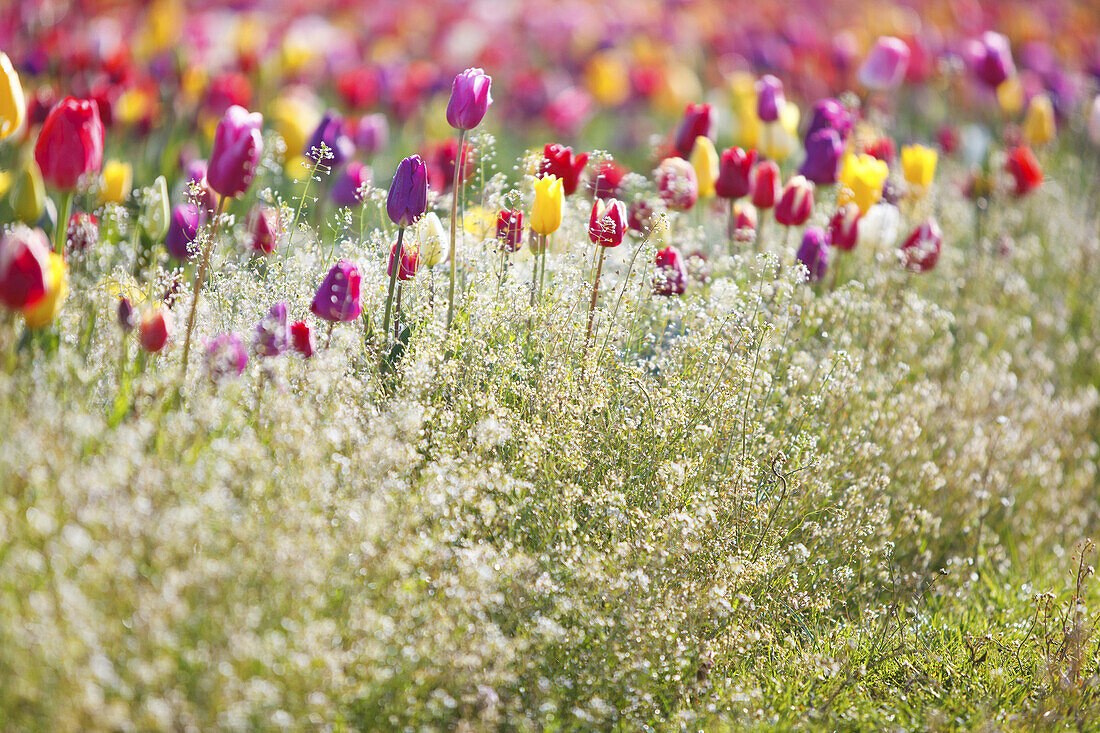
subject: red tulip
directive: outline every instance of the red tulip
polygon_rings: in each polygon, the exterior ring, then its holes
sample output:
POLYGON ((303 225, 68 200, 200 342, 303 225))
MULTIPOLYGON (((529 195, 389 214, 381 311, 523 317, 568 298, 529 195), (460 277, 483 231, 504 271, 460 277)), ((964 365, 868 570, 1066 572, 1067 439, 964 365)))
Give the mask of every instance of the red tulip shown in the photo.
POLYGON ((1009 152, 1005 170, 1015 179, 1015 195, 1019 197, 1027 194, 1040 186, 1043 181, 1043 174, 1039 163, 1030 149, 1024 146, 1019 146, 1009 152))
POLYGON ((675 246, 669 246, 657 252, 655 273, 653 284, 654 294, 665 297, 685 294, 687 281, 687 272, 683 256, 675 246))
POLYGON ((749 194, 752 190, 751 177, 753 167, 757 159, 757 151, 751 149, 746 151, 738 147, 733 147, 723 151, 720 157, 718 178, 715 183, 715 192, 718 197, 729 199, 737 199, 749 194))
POLYGON ((905 265, 909 270, 919 273, 931 270, 938 261, 942 245, 942 233, 936 221, 930 218, 918 226, 909 236, 901 246, 904 255, 905 265))
POLYGON ((711 104, 688 104, 676 136, 674 146, 676 152, 681 158, 688 159, 697 137, 701 136, 713 138, 714 134, 714 122, 711 104))
POLYGON ((555 143, 545 145, 544 156, 540 173, 557 176, 562 182, 564 194, 568 196, 574 193, 578 186, 580 178, 584 171, 588 160, 588 153, 574 154, 572 148, 555 143))
POLYGON ((813 194, 814 186, 804 177, 799 175, 793 177, 783 190, 775 208, 775 217, 778 223, 787 226, 802 226, 812 213, 814 202, 813 194))
POLYGON ((523 212, 517 209, 499 211, 496 228, 496 236, 507 252, 515 252, 521 247, 523 230, 523 212))
POLYGON ((594 181, 594 194, 596 198, 606 199, 618 195, 621 183, 628 170, 612 160, 603 160, 597 166, 594 181))
POLYGON ((50 242, 40 229, 30 229, 22 225, 18 225, 0 237, 0 302, 13 310, 32 306, 45 296, 50 282, 49 271, 50 242))
POLYGON ((68 96, 51 110, 44 123, 35 147, 35 156, 44 180, 57 189, 67 191, 75 189, 82 176, 99 171, 103 164, 104 130, 96 103, 91 100, 79 100, 68 96))
POLYGON ((147 351, 155 353, 163 349, 173 332, 174 320, 171 310, 161 305, 152 310, 148 311, 142 318, 139 329, 139 337, 142 347, 147 351))
POLYGON ((589 225, 589 235, 592 242, 603 247, 615 247, 621 244, 627 225, 627 215, 625 203, 613 198, 606 200, 598 200, 594 202, 589 225))
MULTIPOLYGON (((420 254, 418 248, 403 245, 400 258, 400 265, 397 274, 398 279, 405 281, 410 280, 414 278, 419 267, 420 261, 420 254)), ((397 243, 395 242, 391 249, 388 261, 387 274, 392 275, 397 257, 397 243)))
POLYGON ((763 161, 755 169, 753 175, 752 197, 751 201, 757 209, 768 209, 773 207, 780 194, 780 173, 778 165, 773 161, 763 161))
POLYGON ((302 354, 307 358, 312 356, 315 350, 315 342, 313 332, 309 324, 303 321, 298 321, 291 324, 290 331, 294 350, 302 354))
POLYGON ((831 245, 848 252, 854 248, 858 240, 858 224, 860 217, 860 211, 856 203, 849 203, 839 208, 830 221, 828 229, 831 245))

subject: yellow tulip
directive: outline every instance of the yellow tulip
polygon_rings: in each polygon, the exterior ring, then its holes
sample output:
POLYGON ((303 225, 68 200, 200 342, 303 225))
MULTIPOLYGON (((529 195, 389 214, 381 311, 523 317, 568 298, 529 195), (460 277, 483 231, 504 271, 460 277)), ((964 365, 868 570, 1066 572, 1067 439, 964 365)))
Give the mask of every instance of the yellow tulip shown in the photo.
POLYGON ((318 111, 307 100, 285 94, 274 101, 270 115, 275 131, 283 138, 286 147, 285 156, 289 160, 302 154, 309 139, 320 118, 318 111))
POLYGON ((1009 115, 1017 115, 1023 108, 1025 100, 1025 94, 1023 86, 1018 76, 1014 75, 1008 78, 999 85, 996 89, 996 94, 999 105, 1004 112, 1009 115))
POLYGON ((713 142, 705 136, 698 136, 695 141, 690 156, 690 161, 695 171, 698 184, 698 195, 702 198, 708 198, 715 195, 715 183, 718 177, 719 165, 719 158, 713 142))
POLYGON ((26 115, 26 105, 24 93, 18 75, 6 53, 0 52, 0 140, 7 138, 15 132, 24 122, 26 115))
POLYGON ((588 90, 600 104, 609 107, 617 106, 628 98, 630 91, 630 82, 626 66, 622 62, 616 55, 607 52, 597 54, 590 59, 585 71, 585 83, 588 90))
POLYGON ((112 160, 104 164, 100 195, 103 202, 119 203, 123 202, 129 194, 132 186, 132 167, 128 163, 112 160))
POLYGON ((703 97, 704 90, 697 75, 690 67, 680 64, 675 64, 665 68, 661 84, 653 98, 653 104, 657 111, 669 115, 681 113, 688 103, 703 97))
POLYGON ((928 191, 934 178, 938 157, 936 149, 920 145, 909 145, 903 147, 901 153, 901 164, 904 177, 911 187, 912 193, 918 197, 923 197, 928 191))
POLYGON ((1039 94, 1032 98, 1028 106, 1022 130, 1026 141, 1031 145, 1037 146, 1044 145, 1054 138, 1056 129, 1053 105, 1049 97, 1045 94, 1039 94))
POLYGON ((145 87, 134 87, 123 92, 119 97, 117 102, 113 108, 113 114, 118 121, 124 124, 134 124, 152 116, 153 112, 157 109, 158 102, 151 90, 145 87))
POLYGON ((68 269, 63 257, 59 253, 51 252, 49 256, 48 286, 45 295, 31 306, 23 311, 24 318, 27 326, 35 329, 45 327, 55 319, 67 296, 68 290, 68 269))
POLYGON ((45 194, 44 183, 38 165, 34 160, 30 158, 23 170, 12 194, 12 207, 16 216, 20 221, 32 225, 40 220, 45 206, 45 194))
POLYGON ((12 185, 13 177, 9 172, 0 169, 0 197, 4 196, 10 189, 12 185))
POLYGON ((735 144, 746 149, 757 148, 759 144, 761 129, 761 122, 757 114, 757 95, 755 87, 755 81, 752 76, 746 72, 740 72, 733 75, 730 81, 730 88, 732 97, 733 123, 733 140, 735 144))
POLYGON ((547 235, 552 233, 560 227, 562 220, 564 204, 563 183, 555 176, 551 175, 537 180, 535 184, 535 199, 531 214, 531 229, 540 235, 547 235))
POLYGON ((859 207, 861 214, 865 214, 881 197, 883 185, 889 173, 887 163, 868 154, 857 155, 849 153, 844 156, 839 177, 841 185, 837 203, 838 208, 852 201, 859 207))
POLYGON ((477 240, 484 240, 495 234, 496 214, 488 209, 478 205, 472 205, 465 209, 461 218, 462 230, 477 240))

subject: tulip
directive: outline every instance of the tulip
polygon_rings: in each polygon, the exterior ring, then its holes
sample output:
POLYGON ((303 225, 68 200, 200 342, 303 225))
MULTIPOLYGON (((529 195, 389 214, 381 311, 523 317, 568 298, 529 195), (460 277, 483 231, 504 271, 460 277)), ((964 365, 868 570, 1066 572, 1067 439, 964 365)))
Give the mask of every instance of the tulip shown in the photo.
POLYGON ((674 149, 681 158, 687 159, 690 155, 698 137, 702 136, 711 139, 714 135, 714 121, 711 104, 688 104, 675 138, 674 149))
POLYGON ((139 327, 139 341, 145 350, 152 353, 157 353, 165 347, 174 330, 174 318, 171 310, 162 305, 150 310, 143 315, 139 327))
POLYGON ((394 223, 402 227, 410 225, 424 213, 427 203, 427 168, 418 155, 413 155, 402 160, 398 166, 391 183, 387 199, 387 213, 394 223))
POLYGON ((824 229, 814 226, 806 229, 802 242, 797 253, 797 260, 807 268, 810 282, 820 282, 824 277, 828 269, 829 253, 829 247, 828 236, 824 229))
POLYGON ((753 174, 751 202, 756 209, 769 209, 774 206, 780 194, 780 173, 778 165, 773 161, 764 161, 755 167, 753 174))
POLYGON ((559 228, 562 220, 564 204, 564 187, 560 179, 555 176, 551 175, 541 178, 535 182, 535 199, 531 213, 531 227, 534 232, 544 236, 551 234, 559 228))
POLYGON ((815 133, 825 129, 835 130, 841 140, 846 141, 852 129, 852 120, 851 115, 845 107, 838 101, 832 98, 825 98, 816 102, 811 109, 811 120, 805 135, 807 142, 815 133))
POLYGON ((986 31, 980 38, 970 43, 967 52, 971 68, 976 77, 990 88, 995 89, 1009 78, 1015 74, 1016 70, 1008 38, 1001 34, 993 31, 986 31))
POLYGON ((761 122, 757 114, 757 97, 754 80, 751 75, 746 72, 741 72, 733 75, 730 86, 732 97, 734 132, 733 138, 736 144, 747 149, 757 147, 759 142, 761 122))
POLYGON ((169 227, 169 198, 166 179, 162 176, 158 176, 152 185, 145 191, 143 205, 139 220, 141 227, 152 241, 158 242, 165 237, 169 227))
POLYGON ((118 300, 117 313, 117 321, 124 334, 129 334, 137 325, 136 313, 131 298, 125 295, 120 295, 118 300))
POLYGON ((1016 75, 1006 79, 997 86, 995 92, 998 103, 1005 114, 1011 116, 1015 116, 1024 108, 1027 92, 1020 77, 1016 75))
POLYGON ((683 295, 686 291, 688 277, 683 257, 679 249, 673 246, 668 246, 658 251, 656 255, 656 263, 653 285, 654 294, 665 297, 683 295))
POLYGON ((813 196, 814 184, 808 181, 805 177, 799 175, 793 177, 783 189, 775 207, 775 217, 777 222, 785 226, 800 226, 806 222, 813 210, 814 200, 813 196))
POLYGON ((936 221, 930 218, 918 226, 909 236, 901 246, 906 268, 913 272, 922 273, 932 269, 938 261, 942 245, 942 233, 936 221))
POLYGON ((34 305, 46 295, 50 280, 50 246, 45 234, 39 229, 31 229, 22 225, 18 225, 0 235, 0 302, 14 311, 34 305))
POLYGON ((240 376, 246 368, 248 359, 246 350, 239 336, 232 333, 222 333, 206 343, 205 354, 205 364, 208 375, 212 382, 217 383, 229 378, 235 378, 240 376))
POLYGON ((592 242, 602 247, 615 247, 621 244, 626 228, 627 215, 625 204, 617 199, 599 200, 594 202, 589 223, 589 236, 592 242))
POLYGON ((311 133, 315 129, 318 118, 317 111, 303 95, 289 94, 277 98, 272 104, 270 111, 270 118, 276 133, 283 138, 285 146, 284 152, 288 159, 296 155, 298 151, 305 149, 311 133))
POLYGON ((937 164, 938 154, 935 149, 920 145, 909 145, 904 147, 901 152, 901 164, 904 178, 910 185, 915 196, 922 197, 927 193, 933 180, 937 164))
POLYGON ((347 207, 355 207, 362 203, 363 199, 361 194, 372 181, 372 172, 371 168, 357 161, 350 161, 341 171, 334 182, 331 193, 333 200, 338 206, 347 207))
POLYGON ((454 80, 446 114, 448 123, 455 129, 467 131, 476 127, 480 124, 492 102, 491 91, 491 77, 485 74, 482 68, 470 68, 457 75, 454 80))
POLYGON ((786 160, 799 146, 799 139, 797 135, 800 113, 798 106, 793 103, 786 103, 782 108, 779 119, 773 122, 763 123, 760 133, 760 150, 766 156, 777 161, 786 160))
POLYGON ((907 44, 899 38, 886 36, 878 38, 858 72, 858 78, 861 85, 872 91, 887 91, 897 88, 905 78, 911 53, 907 44))
POLYGON ((442 194, 452 191, 465 182, 474 168, 473 150, 468 143, 462 143, 461 167, 459 167, 459 140, 452 137, 431 146, 424 157, 428 170, 428 182, 430 187, 442 194))
POLYGON ((212 189, 222 197, 233 198, 244 192, 250 185, 263 150, 261 131, 263 116, 258 113, 250 113, 241 106, 232 105, 226 111, 216 130, 214 142, 207 168, 206 178, 212 189))
POLYGON ((719 172, 715 185, 715 192, 718 197, 734 200, 749 194, 752 189, 751 176, 753 167, 757 159, 757 152, 751 149, 746 151, 738 147, 733 147, 723 151, 719 161, 719 172))
MULTIPOLYGON (((96 101, 67 97, 50 111, 44 122, 35 146, 35 158, 44 180, 58 190, 71 193, 83 176, 100 170, 103 164, 104 130, 96 101)), ((63 219, 67 219, 69 212, 65 212, 63 219)))
POLYGON ((1045 145, 1054 138, 1056 130, 1054 108, 1049 96, 1045 94, 1039 94, 1032 98, 1028 106, 1026 115, 1023 125, 1023 133, 1025 141, 1030 145, 1045 145))
POLYGON ((84 252, 93 248, 98 242, 99 235, 98 220, 94 215, 84 212, 75 212, 69 219, 67 231, 67 242, 69 251, 84 252))
POLYGON ((1100 93, 1093 100, 1089 108, 1087 123, 1087 131, 1089 139, 1093 145, 1100 147, 1100 93))
POLYGON ((656 212, 651 202, 644 198, 636 198, 630 205, 628 213, 628 228, 632 231, 638 232, 644 235, 649 234, 651 230, 656 212))
POLYGON ((843 251, 851 251, 857 245, 859 234, 859 224, 861 217, 859 208, 852 202, 838 208, 829 223, 828 232, 831 245, 843 251))
POLYGON ((732 227, 734 240, 746 242, 755 237, 755 234, 758 227, 757 211, 754 207, 743 202, 736 202, 733 209, 733 215, 734 215, 732 227))
POLYGON ((302 154, 311 161, 335 168, 340 166, 354 154, 354 144, 346 132, 344 120, 334 110, 327 110, 304 147, 302 154), (327 155, 322 160, 321 153, 322 144, 327 148, 327 155))
POLYGON ((496 236, 505 252, 511 253, 517 251, 521 246, 524 227, 523 222, 523 213, 517 209, 499 211, 496 227, 496 236))
POLYGON ((894 245, 899 235, 901 220, 901 214, 898 208, 891 204, 883 202, 871 206, 867 212, 860 216, 858 227, 857 241, 860 248, 887 249, 894 245))
POLYGON ((696 138, 695 145, 691 152, 690 161, 695 171, 698 184, 699 197, 708 198, 715 196, 719 164, 718 156, 713 143, 708 137, 700 136, 696 138))
POLYGON ((308 358, 312 356, 315 350, 315 343, 313 331, 309 325, 303 321, 295 321, 290 328, 290 332, 294 350, 308 358))
POLYGON ((604 199, 619 196, 621 183, 628 170, 612 160, 603 160, 597 165, 593 185, 594 197, 604 199))
POLYGON ((253 345, 254 350, 259 356, 272 357, 279 356, 290 347, 290 330, 287 305, 284 301, 271 306, 267 314, 255 325, 253 345))
POLYGON ((45 209, 45 190, 41 174, 35 161, 29 160, 21 173, 12 195, 12 209, 19 221, 29 224, 35 224, 40 220, 45 209))
POLYGON ((277 246, 281 232, 280 211, 274 207, 263 205, 257 205, 251 211, 248 222, 248 230, 252 252, 256 254, 268 255, 273 254, 277 246))
POLYGON ((1043 174, 1039 163, 1030 149, 1022 145, 1011 150, 1008 154, 1006 165, 1006 169, 1015 181, 1015 196, 1022 197, 1040 186, 1043 181, 1043 174))
POLYGON ((563 189, 566 196, 572 195, 578 187, 580 178, 584 171, 588 160, 588 153, 574 154, 572 148, 563 146, 555 143, 545 145, 543 159, 540 170, 541 175, 554 175, 562 181, 563 189))
POLYGON ((106 163, 103 169, 100 197, 103 202, 122 203, 130 193, 132 182, 132 167, 128 163, 112 160, 106 163))
POLYGON ((756 83, 757 105, 757 116, 764 123, 777 122, 786 103, 782 81, 773 75, 769 74, 764 76, 756 83))
POLYGON ((23 90, 19 77, 6 53, 0 52, 0 141, 10 136, 21 127, 26 117, 27 108, 23 90))
POLYGON ((396 261, 400 260, 399 268, 396 273, 396 277, 403 282, 414 278, 419 268, 420 263, 419 250, 414 248, 403 248, 399 251, 396 241, 391 250, 388 261, 387 274, 393 275, 396 261))
POLYGON ((360 274, 355 265, 345 260, 340 260, 330 270, 318 289, 311 305, 311 312, 323 319, 332 323, 353 321, 358 318, 361 312, 360 297, 360 274))
POLYGON ((191 246, 195 240, 204 219, 204 214, 201 209, 193 204, 186 203, 175 206, 172 211, 168 232, 165 239, 165 247, 172 258, 179 261, 185 261, 195 254, 191 246))
POLYGON ((55 252, 48 252, 47 281, 46 291, 43 297, 23 309, 24 321, 29 328, 38 329, 45 327, 54 321, 68 293, 68 269, 63 256, 55 252))
POLYGON ((856 155, 849 152, 845 157, 842 163, 839 180, 843 186, 838 197, 838 206, 852 201, 859 207, 861 214, 866 214, 869 208, 881 198, 883 185, 889 173, 888 164, 867 154, 856 155))
POLYGON ((665 158, 655 171, 655 179, 660 197, 670 209, 680 211, 689 210, 695 203, 699 194, 698 182, 694 168, 685 160, 681 158, 665 158))
POLYGON ((887 135, 882 135, 871 140, 865 143, 863 152, 875 158, 888 164, 893 163, 896 157, 896 147, 893 139, 887 135))
POLYGON ((446 235, 443 225, 438 215, 433 212, 429 212, 417 221, 415 228, 421 265, 425 267, 433 267, 444 260, 446 253, 444 246, 446 235))
POLYGON ((610 52, 603 52, 593 55, 586 66, 584 74, 585 85, 591 95, 602 105, 606 107, 614 107, 626 101, 631 93, 628 68, 617 56, 610 52))
POLYGON ((814 183, 821 185, 830 185, 836 182, 845 145, 840 135, 834 128, 823 128, 809 136, 806 142, 806 158, 799 170, 800 174, 814 183))
POLYGON ((384 114, 379 113, 364 115, 359 121, 356 128, 355 143, 361 154, 370 157, 382 150, 386 145, 389 133, 388 122, 384 114))

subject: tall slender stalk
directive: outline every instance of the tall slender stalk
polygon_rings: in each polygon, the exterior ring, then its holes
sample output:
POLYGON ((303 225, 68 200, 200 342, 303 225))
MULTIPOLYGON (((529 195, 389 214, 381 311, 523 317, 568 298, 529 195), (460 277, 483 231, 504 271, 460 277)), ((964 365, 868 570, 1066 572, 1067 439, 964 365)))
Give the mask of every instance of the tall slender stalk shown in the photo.
POLYGON ((458 150, 456 157, 452 189, 452 201, 450 225, 450 247, 449 251, 450 265, 449 301, 446 326, 450 328, 453 318, 455 294, 455 287, 457 264, 456 250, 457 216, 460 174, 465 162, 465 154, 464 147, 467 131, 462 129, 459 136, 458 150))
POLYGON ((546 270, 546 263, 549 244, 549 235, 541 235, 542 243, 542 247, 541 258, 542 262, 540 271, 539 290, 539 299, 541 302, 544 285, 546 270))
POLYGON ((62 193, 61 204, 55 228, 55 233, 54 251, 59 254, 64 254, 64 250, 74 194, 71 190, 62 193))
POLYGON ((594 321, 594 311, 597 303, 598 293, 606 251, 606 247, 599 246, 600 255, 594 280, 590 303, 590 308, 585 340, 584 346, 585 353, 587 353, 591 340, 594 321))
MULTIPOLYGON (((394 259, 392 261, 387 297, 384 314, 384 318, 382 332, 384 338, 388 338, 390 318, 398 272, 401 265, 403 242, 405 227, 401 226, 398 232, 398 236, 394 259)), ((453 288, 453 276, 452 278, 452 290, 453 288)))
POLYGON ((209 239, 204 247, 203 256, 195 281, 193 289, 193 298, 187 324, 181 368, 181 380, 186 377, 193 329, 199 299, 204 283, 211 253, 214 248, 221 218, 225 208, 226 199, 224 195, 219 194, 219 200, 209 239))

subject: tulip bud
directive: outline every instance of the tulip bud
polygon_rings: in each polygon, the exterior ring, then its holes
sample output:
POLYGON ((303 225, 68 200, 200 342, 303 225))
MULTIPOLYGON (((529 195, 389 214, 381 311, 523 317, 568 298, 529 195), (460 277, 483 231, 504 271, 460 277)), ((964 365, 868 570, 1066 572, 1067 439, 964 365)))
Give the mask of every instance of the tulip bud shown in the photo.
POLYGON ((166 180, 164 176, 158 176, 150 188, 146 190, 143 207, 140 218, 140 224, 150 239, 154 242, 158 242, 165 237, 170 225, 169 200, 166 180))
POLYGON ((675 246, 668 246, 658 251, 656 255, 656 263, 653 285, 654 294, 665 297, 683 295, 686 291, 688 276, 683 256, 675 246))
POLYGON ((674 146, 676 153, 682 158, 687 159, 695 145, 698 137, 713 138, 715 125, 711 104, 688 104, 676 135, 674 146))
POLYGON ((167 235, 165 239, 165 247, 172 258, 179 261, 185 261, 195 254, 191 246, 194 241, 203 222, 203 213, 195 204, 186 203, 178 205, 173 209, 167 235))
POLYGON ((112 160, 106 163, 103 169, 100 195, 102 202, 119 203, 124 201, 130 192, 132 184, 132 167, 128 163, 112 160))
POLYGON ((786 103, 782 81, 773 75, 769 74, 764 76, 756 83, 757 103, 757 117, 765 123, 778 121, 782 110, 786 103))
POLYGON ((251 211, 248 222, 251 249, 254 254, 271 255, 277 247, 281 231, 280 213, 277 208, 264 205, 257 205, 251 211))
POLYGON ((492 102, 490 90, 492 79, 480 68, 470 68, 457 75, 452 86, 452 90, 446 113, 448 123, 456 129, 469 130, 478 127, 492 102))
POLYGON ((35 148, 35 158, 44 180, 57 189, 64 191, 73 191, 81 178, 87 174, 99 171, 103 164, 104 130, 100 117, 97 102, 90 100, 78 100, 72 97, 67 97, 50 111, 41 129, 35 148))
POLYGON ((239 336, 232 333, 224 333, 216 336, 206 343, 204 360, 207 373, 212 382, 217 383, 229 378, 235 378, 240 376, 246 368, 248 359, 246 350, 239 336))
POLYGON ((389 130, 387 118, 381 113, 364 115, 357 124, 355 142, 362 155, 369 157, 374 155, 383 149, 387 143, 389 130))
POLYGON ((932 269, 938 261, 942 245, 942 232, 934 219, 928 219, 915 229, 901 246, 906 268, 914 272, 921 273, 932 269))
POLYGON ((10 136, 21 127, 25 120, 27 111, 24 93, 17 73, 14 68, 10 59, 5 53, 0 52, 0 141, 10 136))
POLYGON ((324 113, 322 118, 304 147, 303 154, 309 160, 334 168, 339 167, 354 154, 354 144, 345 129, 344 121, 340 115, 331 109, 324 113), (320 156, 322 144, 327 148, 328 154, 323 160, 320 156))
POLYGON ((708 198, 715 196, 719 162, 714 145, 709 138, 700 135, 696 140, 690 156, 690 161, 695 171, 698 183, 699 197, 708 198))
POLYGON ((124 295, 119 297, 117 312, 117 318, 120 327, 125 334, 129 334, 134 329, 137 324, 136 313, 130 298, 124 295))
POLYGON ((285 302, 279 302, 272 306, 262 319, 256 324, 253 345, 254 350, 259 356, 272 357, 279 356, 290 347, 290 330, 287 305, 285 302))
POLYGON ((752 194, 751 203, 758 209, 770 209, 775 205, 780 193, 780 173, 778 165, 772 161, 763 161, 754 169, 752 184, 752 194))
POLYGON ((757 158, 757 152, 753 150, 746 151, 738 147, 732 147, 722 152, 719 163, 719 174, 715 184, 715 192, 719 197, 727 199, 738 199, 750 193, 752 189, 751 174, 757 158))
POLYGON ((139 328, 139 339, 142 346, 148 352, 157 353, 165 347, 174 330, 174 318, 171 310, 164 306, 158 306, 153 309, 146 311, 141 320, 139 328))
POLYGON ((804 177, 800 175, 792 178, 784 188, 775 207, 775 217, 777 222, 785 226, 802 226, 812 213, 814 203, 813 192, 815 186, 804 177))
POLYGON ((303 321, 296 321, 291 326, 290 331, 293 343, 293 349, 307 358, 312 356, 315 350, 315 343, 313 331, 309 325, 303 321))
POLYGON ((446 233, 439 216, 433 212, 428 212, 416 222, 415 229, 420 255, 420 264, 425 267, 433 267, 443 261, 448 253, 443 244, 446 240, 446 233))
POLYGON ((18 225, 0 235, 0 302, 12 309, 22 309, 34 305, 46 296, 50 280, 50 243, 43 231, 18 225))
POLYGON ((413 223, 425 212, 427 205, 427 168, 418 155, 413 155, 405 158, 400 162, 392 180, 387 199, 387 212, 391 220, 399 226, 407 226, 413 223))
POLYGON ((876 41, 858 73, 858 78, 861 85, 872 91, 888 91, 896 88, 903 82, 908 67, 911 53, 907 44, 900 39, 893 37, 880 37, 876 41))
POLYGON ((345 260, 340 260, 330 270, 318 289, 311 305, 311 312, 323 319, 332 322, 344 322, 353 321, 358 318, 361 312, 360 297, 360 274, 355 265, 345 260))
POLYGON ((94 215, 83 212, 74 212, 70 218, 67 230, 67 242, 70 250, 76 252, 84 252, 90 250, 98 243, 99 235, 98 220, 94 215))
POLYGON ((1029 104, 1023 126, 1024 140, 1031 145, 1045 145, 1054 138, 1056 131, 1054 109, 1050 97, 1045 94, 1039 94, 1032 98, 1029 104))
POLYGON ((855 202, 863 214, 881 198, 883 185, 889 173, 888 164, 867 154, 856 155, 848 153, 843 160, 839 177, 842 187, 838 197, 838 206, 850 202, 855 202))
POLYGON ((32 304, 25 306, 23 310, 24 319, 27 326, 34 329, 40 329, 54 321, 67 296, 68 290, 68 268, 62 255, 51 251, 48 256, 47 283, 45 295, 32 304))
MULTIPOLYGON (((399 280, 406 281, 414 278, 419 268, 420 262, 419 249, 404 244, 402 247, 399 266, 397 272, 397 277, 399 280)), ((388 259, 387 274, 392 276, 397 258, 397 243, 395 242, 391 247, 391 251, 388 259)))
POLYGON ((818 282, 823 279, 828 269, 829 251, 828 236, 823 228, 813 226, 806 229, 803 239, 797 254, 797 259, 808 269, 810 282, 818 282))
POLYGON ((859 209, 853 202, 840 207, 830 220, 828 232, 830 244, 844 251, 850 251, 857 245, 859 231, 859 222, 861 217, 859 209))
POLYGON ((339 206, 346 207, 355 207, 362 203, 363 199, 361 194, 372 181, 373 177, 371 168, 357 161, 351 161, 343 168, 334 181, 331 194, 334 202, 339 206))
POLYGON ((580 177, 584 172, 588 159, 588 153, 574 154, 572 148, 563 146, 555 143, 545 145, 543 159, 539 172, 544 175, 554 175, 562 181, 564 195, 569 196, 575 192, 579 184, 580 177))
POLYGON ((938 154, 935 149, 920 145, 911 145, 903 147, 901 154, 901 164, 905 180, 910 184, 912 192, 918 197, 924 196, 929 189, 934 177, 938 158, 938 154))
POLYGON ((806 142, 806 158, 799 170, 800 174, 812 182, 821 185, 830 185, 836 182, 845 145, 838 132, 831 128, 824 128, 810 135, 806 142))
POLYGON ((251 113, 237 105, 232 105, 226 111, 217 128, 206 176, 208 183, 215 192, 228 198, 236 197, 249 187, 262 154, 263 144, 261 133, 263 118, 260 113, 251 113))
POLYGON ((607 200, 596 200, 593 205, 589 226, 589 237, 592 242, 606 248, 617 246, 621 243, 626 230, 627 213, 625 205, 617 199, 609 199, 607 200))
POLYGON ((562 220, 564 204, 564 189, 561 180, 555 176, 549 175, 537 180, 535 184, 535 199, 531 213, 531 228, 533 232, 544 235, 551 234, 559 228, 562 220))
POLYGON ((694 168, 685 160, 681 158, 665 158, 655 171, 655 179, 660 197, 670 209, 680 211, 689 210, 695 203, 699 194, 698 183, 694 168))
POLYGON ((45 190, 41 174, 36 163, 31 159, 23 169, 12 195, 12 208, 17 218, 27 224, 36 224, 41 218, 45 209, 45 190))
POLYGON ((505 251, 510 253, 515 252, 519 249, 522 243, 523 225, 523 213, 517 209, 499 211, 496 227, 496 237, 505 251))
POLYGON ((1021 146, 1015 148, 1009 152, 1005 168, 1015 181, 1015 196, 1022 197, 1040 186, 1043 181, 1043 174, 1039 163, 1030 149, 1026 147, 1021 146))

